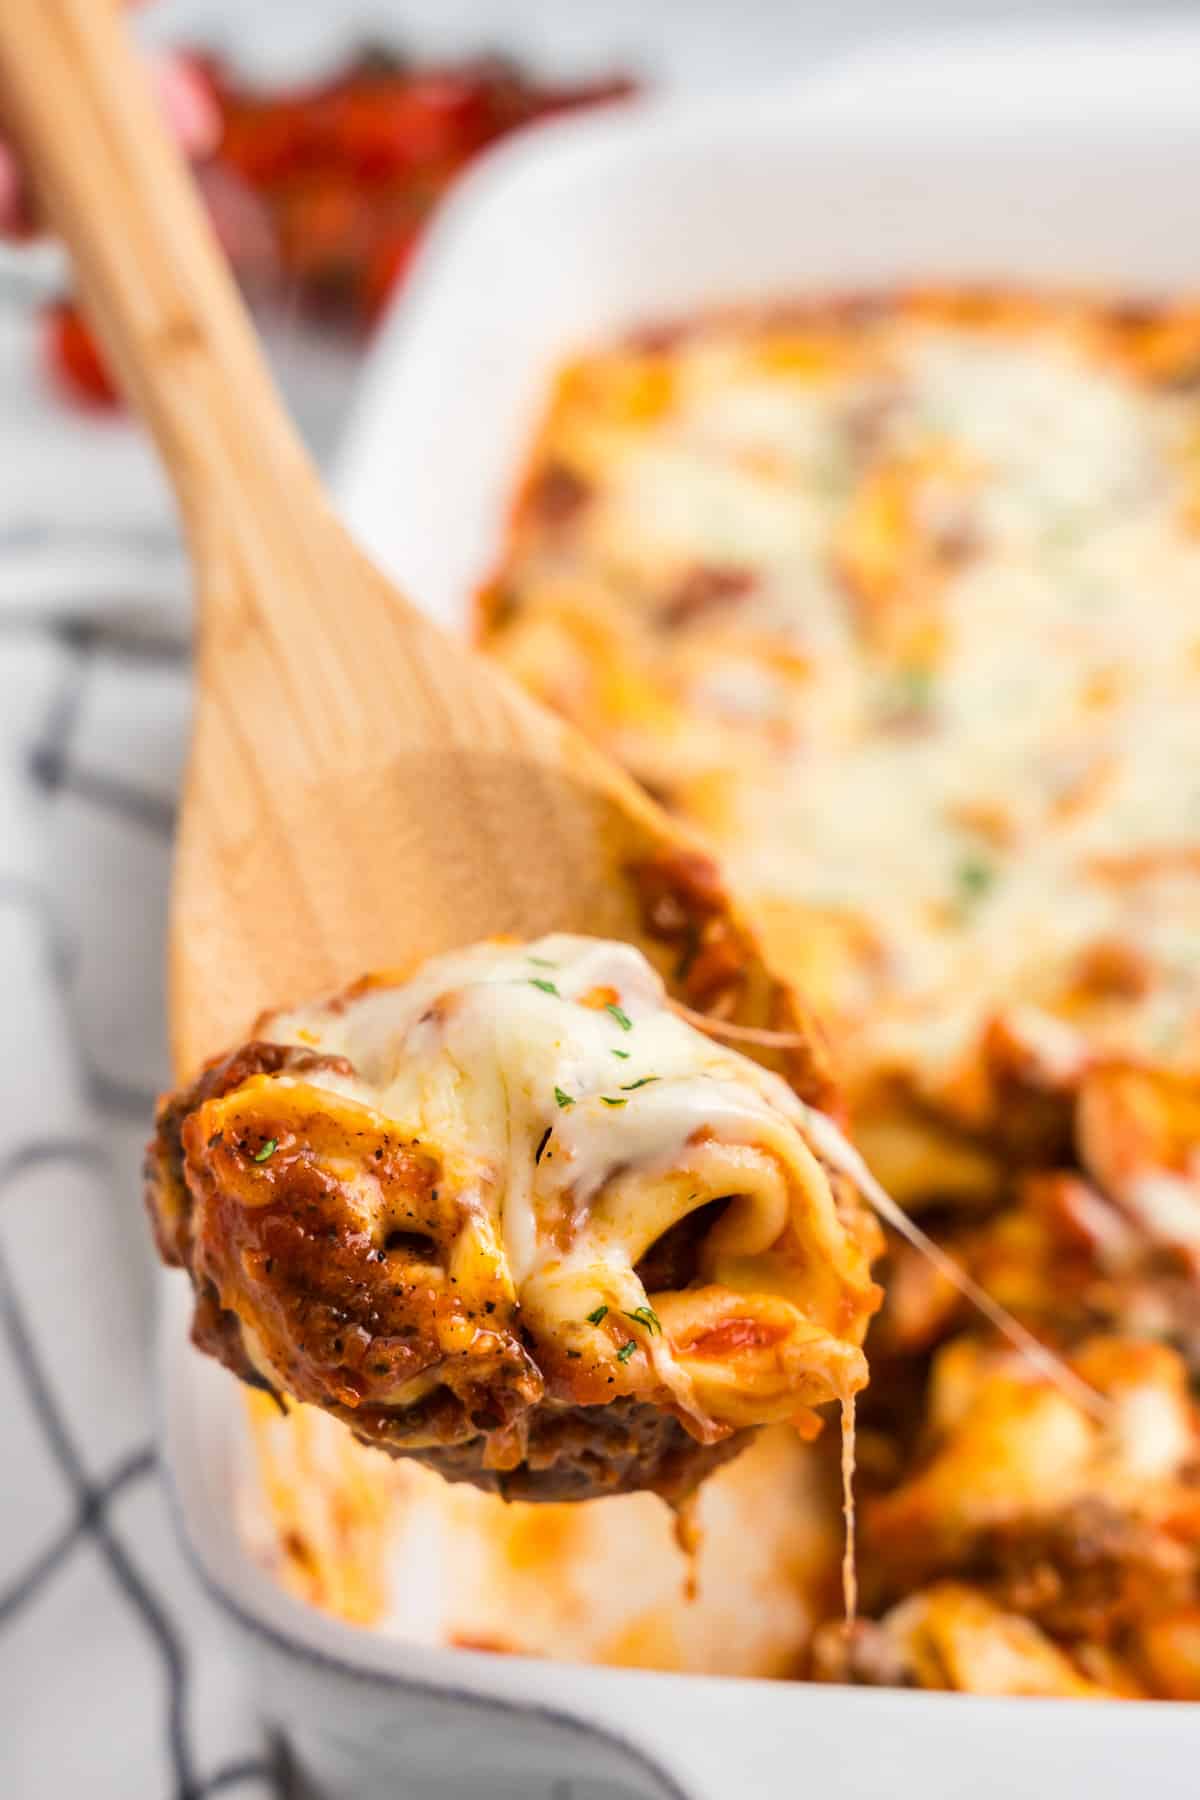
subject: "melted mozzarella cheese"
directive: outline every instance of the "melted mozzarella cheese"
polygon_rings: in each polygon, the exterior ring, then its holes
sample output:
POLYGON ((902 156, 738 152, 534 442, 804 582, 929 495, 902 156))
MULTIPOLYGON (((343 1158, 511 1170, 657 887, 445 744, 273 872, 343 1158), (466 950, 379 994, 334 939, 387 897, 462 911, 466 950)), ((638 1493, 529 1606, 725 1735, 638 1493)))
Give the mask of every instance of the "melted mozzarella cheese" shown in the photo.
POLYGON ((1084 1023, 1099 1050, 1200 1066, 1200 542, 1194 500, 1200 424, 1194 390, 1142 380, 1083 307, 1029 302, 991 326, 954 320, 953 307, 882 307, 859 329, 736 320, 697 325, 661 353, 671 370, 669 406, 594 430, 597 403, 621 354, 599 352, 553 413, 542 451, 582 470, 593 491, 567 530, 519 529, 503 577, 513 608, 489 646, 632 765, 710 835, 739 891, 758 898, 779 929, 777 956, 801 948, 794 973, 853 1042, 853 1069, 907 1071, 929 1097, 946 1102, 990 1015, 1012 1002, 1080 1018, 1079 969, 1096 946, 1124 945, 1142 959, 1147 978, 1114 1006, 1101 994, 1084 1023), (743 590, 671 624, 670 598, 695 570, 739 570, 743 590), (560 685, 568 641, 583 620, 606 633, 560 685), (574 583, 571 615, 558 611, 565 582, 574 583))
POLYGON ((636 948, 613 942, 557 935, 530 944, 486 943, 432 961, 403 983, 378 978, 347 1000, 276 1015, 261 1027, 270 1038, 349 1059, 355 1075, 321 1074, 321 1084, 368 1108, 402 1139, 436 1147, 444 1183, 465 1213, 492 1221, 526 1330, 569 1356, 618 1359, 624 1392, 643 1375, 642 1393, 658 1388, 704 1433, 794 1415, 807 1404, 851 1393, 866 1380, 859 1342, 876 1297, 865 1256, 840 1223, 826 1171, 808 1142, 810 1114, 781 1078, 709 1039, 670 1009, 659 977, 636 948), (634 1266, 673 1225, 714 1198, 729 1204, 705 1240, 702 1293, 656 1295, 657 1315, 634 1266), (762 1345, 731 1339, 729 1354, 703 1349, 734 1321, 745 1336, 755 1316, 762 1345))

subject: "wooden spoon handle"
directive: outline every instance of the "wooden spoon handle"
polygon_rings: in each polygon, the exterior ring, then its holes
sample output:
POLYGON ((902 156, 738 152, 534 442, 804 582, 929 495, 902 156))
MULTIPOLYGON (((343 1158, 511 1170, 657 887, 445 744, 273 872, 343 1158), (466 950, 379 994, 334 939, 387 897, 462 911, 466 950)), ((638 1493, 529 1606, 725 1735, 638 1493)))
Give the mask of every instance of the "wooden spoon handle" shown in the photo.
POLYGON ((166 132, 143 67, 119 16, 119 0, 2 0, 0 7, 0 116, 27 162, 36 200, 71 251, 86 307, 127 390, 152 428, 174 482, 195 550, 202 555, 212 532, 239 534, 266 503, 308 495, 320 505, 309 459, 284 412, 225 262, 183 161, 166 132))

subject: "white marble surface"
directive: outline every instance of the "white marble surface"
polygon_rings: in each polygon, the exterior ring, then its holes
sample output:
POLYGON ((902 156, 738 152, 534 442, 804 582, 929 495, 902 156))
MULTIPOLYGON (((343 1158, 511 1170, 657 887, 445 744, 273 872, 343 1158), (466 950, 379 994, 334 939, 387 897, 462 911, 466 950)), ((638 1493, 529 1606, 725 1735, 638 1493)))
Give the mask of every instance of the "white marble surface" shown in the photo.
POLYGON ((515 50, 548 70, 586 72, 605 59, 638 64, 663 85, 715 88, 805 71, 837 52, 873 39, 898 42, 920 30, 1014 19, 1145 16, 1156 9, 1140 0, 240 0, 160 0, 154 9, 154 29, 168 33, 203 34, 224 38, 245 60, 271 69, 311 66, 366 31, 407 41, 431 54, 471 52, 484 43, 515 50))

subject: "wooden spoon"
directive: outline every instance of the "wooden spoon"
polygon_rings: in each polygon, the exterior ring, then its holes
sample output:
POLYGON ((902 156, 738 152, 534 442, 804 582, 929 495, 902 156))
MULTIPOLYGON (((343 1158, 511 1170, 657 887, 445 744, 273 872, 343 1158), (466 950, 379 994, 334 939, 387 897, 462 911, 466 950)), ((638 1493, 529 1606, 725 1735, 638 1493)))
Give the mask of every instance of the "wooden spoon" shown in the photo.
POLYGON ((556 929, 635 939, 648 949, 682 996, 750 1026, 797 1031, 788 1071, 810 1099, 823 1098, 823 1061, 811 1027, 764 965, 752 932, 688 837, 621 772, 467 649, 429 625, 360 554, 339 523, 283 410, 185 167, 168 139, 114 0, 4 0, 0 8, 0 90, 5 124, 25 153, 40 206, 71 249, 84 301, 172 476, 190 543, 199 598, 196 715, 177 848, 170 923, 172 1046, 180 1078, 246 1033, 260 1010, 335 989, 369 970, 399 966, 498 932, 531 936, 556 929))

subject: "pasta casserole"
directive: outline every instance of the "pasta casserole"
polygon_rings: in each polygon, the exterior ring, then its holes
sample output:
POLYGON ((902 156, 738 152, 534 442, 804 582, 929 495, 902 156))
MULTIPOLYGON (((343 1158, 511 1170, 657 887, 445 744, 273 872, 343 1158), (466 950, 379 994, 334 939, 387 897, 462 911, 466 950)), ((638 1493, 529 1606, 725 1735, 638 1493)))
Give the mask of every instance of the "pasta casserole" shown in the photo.
MULTIPOLYGON (((1066 295, 926 290, 800 301, 646 328, 582 354, 559 374, 480 613, 484 647, 536 695, 580 726, 707 839, 759 918, 772 960, 821 1011, 856 1139, 881 1182, 958 1263, 1055 1353, 1097 1399, 1090 1408, 1001 1340, 933 1263, 899 1239, 888 1243, 884 1307, 866 1342, 873 1379, 860 1407, 858 1552, 863 1616, 849 1633, 838 1615, 839 1496, 829 1449, 781 1425, 700 1489, 690 1564, 652 1498, 607 1499, 569 1519, 545 1510, 539 1532, 485 1495, 461 1503, 413 1473, 372 1486, 377 1460, 308 1415, 260 1419, 256 1436, 268 1501, 254 1528, 285 1580, 310 1598, 380 1627, 601 1660, 1012 1693, 1200 1698, 1200 1442, 1193 1385, 1200 1367, 1200 305, 1066 295), (415 1519, 437 1519, 444 1577, 419 1618, 394 1570, 415 1519), (469 1561, 477 1577, 468 1593, 450 1573, 469 1561)), ((681 932, 677 973, 697 954, 681 932)))

